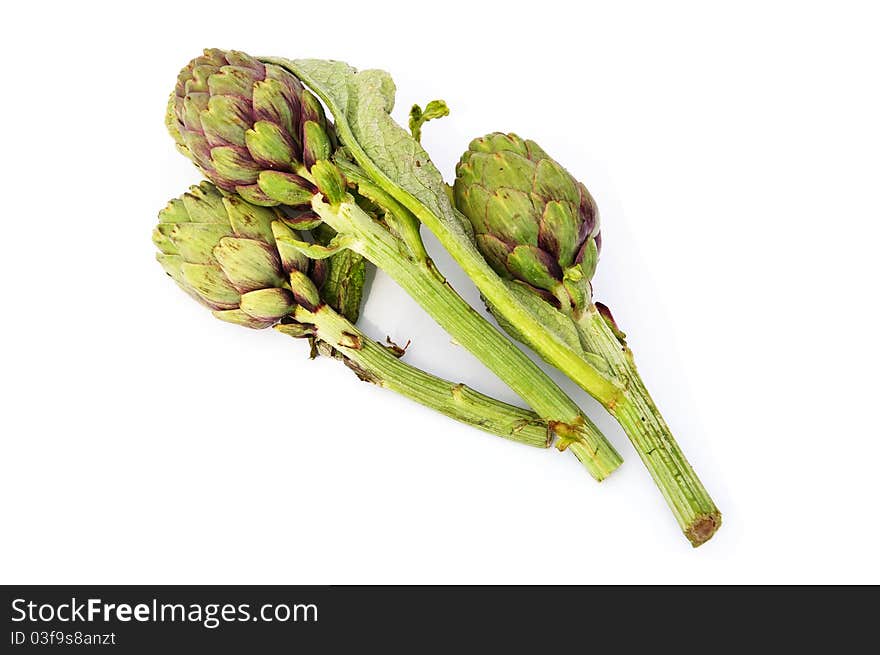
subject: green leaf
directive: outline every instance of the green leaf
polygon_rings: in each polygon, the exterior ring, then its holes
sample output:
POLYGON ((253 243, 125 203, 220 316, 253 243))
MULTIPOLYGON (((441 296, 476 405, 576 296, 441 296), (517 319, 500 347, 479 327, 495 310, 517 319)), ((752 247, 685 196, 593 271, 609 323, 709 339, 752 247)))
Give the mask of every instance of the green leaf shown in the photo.
POLYGON ((436 216, 460 238, 469 240, 469 233, 463 226, 446 193, 442 176, 421 145, 390 117, 389 112, 393 109, 395 89, 394 82, 386 72, 377 70, 357 71, 344 62, 324 60, 289 60, 281 58, 266 58, 264 61, 284 67, 292 72, 314 91, 327 106, 334 118, 338 134, 357 162, 381 187, 421 218, 415 208, 419 205, 436 216))
MULTIPOLYGON (((340 251, 328 259, 328 269, 326 278, 320 290, 322 300, 351 322, 356 323, 358 319, 364 291, 366 271, 366 262, 361 255, 349 249, 340 251)), ((332 229, 324 224, 312 232, 318 242, 325 245, 330 243, 335 235, 332 229)))
POLYGON ((356 238, 346 234, 337 234, 325 245, 318 243, 312 243, 298 239, 293 235, 289 233, 282 233, 276 230, 275 235, 277 247, 288 246, 298 250, 309 258, 317 260, 327 259, 349 248, 355 244, 356 238))
POLYGON ((433 100, 428 103, 423 111, 417 103, 413 105, 410 111, 409 126, 412 136, 416 141, 420 141, 422 125, 427 122, 433 119, 444 117, 450 114, 449 109, 444 100, 433 100))
MULTIPOLYGON (((547 332, 551 334, 578 354, 583 356, 584 352, 577 327, 572 319, 555 308, 526 286, 516 281, 505 281, 507 287, 518 300, 531 311, 542 324, 547 332)), ((503 330, 516 339, 537 350, 538 350, 515 326, 511 325, 497 309, 487 302, 487 307, 503 330)))

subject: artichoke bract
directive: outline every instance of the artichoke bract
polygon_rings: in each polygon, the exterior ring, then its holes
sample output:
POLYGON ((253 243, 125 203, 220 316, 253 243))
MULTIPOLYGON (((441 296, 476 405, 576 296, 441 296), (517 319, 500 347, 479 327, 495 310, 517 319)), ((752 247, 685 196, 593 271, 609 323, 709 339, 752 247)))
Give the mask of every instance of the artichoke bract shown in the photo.
POLYGON ((157 257, 166 272, 189 294, 211 309, 217 318, 256 329, 269 327, 289 315, 298 303, 313 309, 318 303, 318 289, 324 283, 327 267, 324 261, 312 261, 296 249, 276 242, 276 235, 294 234, 279 210, 252 205, 235 195, 225 194, 208 182, 203 182, 179 198, 172 200, 159 214, 159 224, 154 230, 153 239, 160 252, 157 257))
POLYGON ((312 260, 292 245, 302 236, 282 210, 251 205, 236 195, 226 193, 206 181, 170 202, 159 214, 159 221, 152 238, 159 251, 157 258, 167 273, 187 293, 212 310, 217 318, 251 328, 275 327, 287 335, 312 340, 312 354, 323 353, 342 360, 362 379, 392 390, 459 421, 512 440, 542 448, 549 447, 551 434, 546 422, 532 412, 503 403, 461 385, 438 378, 400 361, 401 349, 387 348, 368 339, 354 326, 363 282, 363 261, 346 252, 341 259, 312 260))
MULTIPOLYGON (((573 354, 604 371, 622 389, 620 394, 603 405, 618 419, 666 499, 688 539, 696 547, 710 538, 721 524, 721 514, 682 453, 638 373, 624 333, 620 331, 606 306, 593 302, 591 281, 601 246, 598 208, 586 188, 534 142, 511 134, 495 133, 473 140, 457 166, 453 195, 457 207, 473 226, 477 247, 491 267, 513 288, 532 299, 529 309, 547 325, 545 336, 562 339, 573 354)), ((511 335, 535 347, 534 332, 530 338, 505 316, 504 308, 486 301, 490 310, 511 335)), ((565 364, 551 360, 589 392, 591 388, 565 364)))
POLYGON ((263 63, 242 52, 208 49, 181 70, 167 107, 166 126, 180 149, 221 189, 237 193, 253 204, 269 206, 283 204, 295 206, 308 203, 317 188, 301 175, 307 172, 317 160, 329 158, 334 138, 320 103, 297 78, 278 66, 263 63))
POLYGON ((479 248, 495 271, 503 278, 518 280, 558 307, 583 307, 590 303, 590 280, 596 268, 600 246, 599 215, 595 202, 585 187, 549 156, 534 141, 524 140, 513 134, 495 133, 473 140, 457 166, 454 194, 456 204, 471 222, 479 248))

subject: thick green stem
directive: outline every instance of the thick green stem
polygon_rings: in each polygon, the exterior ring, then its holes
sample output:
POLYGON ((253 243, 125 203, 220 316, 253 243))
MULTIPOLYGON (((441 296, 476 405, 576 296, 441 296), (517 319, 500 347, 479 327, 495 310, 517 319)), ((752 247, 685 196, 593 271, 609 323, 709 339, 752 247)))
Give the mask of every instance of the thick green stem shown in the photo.
POLYGON ((430 260, 416 261, 406 255, 406 248, 402 242, 353 203, 330 206, 318 195, 313 200, 313 208, 329 226, 338 232, 353 237, 349 246, 385 271, 419 303, 457 342, 470 351, 506 383, 548 423, 559 438, 558 448, 569 447, 597 480, 602 480, 620 465, 622 459, 593 423, 586 418, 575 404, 538 366, 463 300, 448 284, 430 260))
POLYGON ((625 385, 624 395, 609 410, 621 424, 674 514, 684 533, 694 546, 705 543, 721 525, 721 514, 688 462, 656 407, 638 373, 630 350, 615 334, 595 306, 591 305, 577 323, 590 348, 605 359, 625 385))
MULTIPOLYGON (((351 322, 325 304, 312 312, 300 306, 293 316, 299 323, 314 325, 316 338, 330 345, 345 357, 347 363, 361 379, 391 390, 454 419, 498 436, 539 448, 549 448, 552 436, 547 424, 534 413, 502 402, 475 391, 462 384, 448 381, 429 374, 402 361, 388 348, 378 344, 362 333, 351 322)), ((285 331, 283 324, 278 330, 285 331)))

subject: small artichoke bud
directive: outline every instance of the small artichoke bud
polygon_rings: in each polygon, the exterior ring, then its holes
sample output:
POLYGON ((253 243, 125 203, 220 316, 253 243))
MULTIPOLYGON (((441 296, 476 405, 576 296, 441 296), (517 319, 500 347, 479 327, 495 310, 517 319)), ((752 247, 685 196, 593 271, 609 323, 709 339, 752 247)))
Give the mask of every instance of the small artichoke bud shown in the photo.
POLYGON ((524 140, 513 134, 494 133, 473 141, 457 166, 453 201, 473 226, 477 244, 487 261, 500 276, 521 282, 555 305, 582 309, 590 303, 590 280, 596 268, 600 245, 598 210, 587 189, 532 141, 524 140))
POLYGON ((167 107, 166 126, 177 145, 220 189, 238 194, 251 204, 268 207, 282 204, 295 206, 308 205, 316 189, 297 174, 310 169, 317 161, 331 156, 335 140, 320 103, 295 76, 279 66, 264 63, 241 52, 211 49, 192 61, 181 71, 167 107))

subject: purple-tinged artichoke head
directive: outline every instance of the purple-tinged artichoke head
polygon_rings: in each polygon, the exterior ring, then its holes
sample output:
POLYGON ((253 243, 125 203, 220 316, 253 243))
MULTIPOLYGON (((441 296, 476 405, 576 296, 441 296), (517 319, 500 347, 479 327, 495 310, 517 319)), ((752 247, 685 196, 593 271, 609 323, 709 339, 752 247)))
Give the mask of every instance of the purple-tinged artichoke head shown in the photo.
POLYGON ((595 202, 585 187, 535 143, 512 134, 493 133, 472 141, 457 166, 454 187, 454 203, 473 226, 477 245, 488 262, 501 277, 521 282, 558 307, 585 308, 590 302, 590 280, 595 270, 600 247, 599 216, 595 202))
POLYGON ((212 182, 224 191, 237 193, 251 203, 265 206, 306 204, 317 190, 303 177, 317 160, 330 158, 334 139, 320 103, 295 76, 278 66, 264 63, 242 52, 208 49, 181 70, 167 107, 166 124, 180 151, 192 160, 212 182))
POLYGON ((299 304, 312 310, 321 303, 318 290, 326 278, 326 263, 312 260, 284 241, 286 236, 297 240, 296 222, 289 219, 280 210, 252 205, 237 195, 225 193, 209 182, 203 182, 182 196, 171 201, 159 214, 159 223, 153 233, 153 240, 159 251, 157 259, 166 271, 184 291, 212 310, 215 316, 223 320, 253 328, 269 327, 288 317, 299 304))

